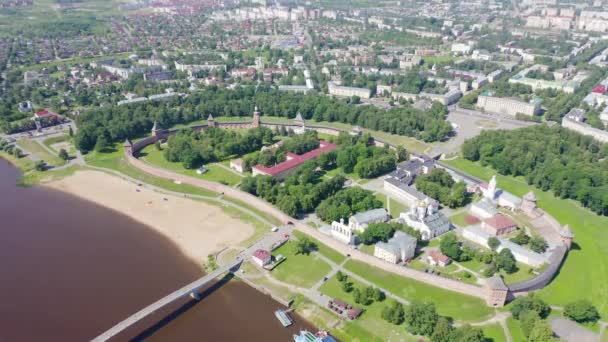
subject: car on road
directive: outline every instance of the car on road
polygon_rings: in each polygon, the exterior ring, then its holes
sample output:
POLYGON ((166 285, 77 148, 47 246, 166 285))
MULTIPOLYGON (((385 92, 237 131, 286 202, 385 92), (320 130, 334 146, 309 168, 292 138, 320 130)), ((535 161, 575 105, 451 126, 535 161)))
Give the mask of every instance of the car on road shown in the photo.
POLYGON ((273 226, 271 229, 272 232, 277 232, 278 231, 278 227, 277 226, 273 226))

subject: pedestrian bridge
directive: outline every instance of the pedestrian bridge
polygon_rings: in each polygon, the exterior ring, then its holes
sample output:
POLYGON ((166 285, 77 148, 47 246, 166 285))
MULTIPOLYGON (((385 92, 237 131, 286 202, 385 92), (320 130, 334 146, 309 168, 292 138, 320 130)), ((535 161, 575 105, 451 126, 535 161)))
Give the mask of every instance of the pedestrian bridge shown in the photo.
POLYGON ((92 342, 100 342, 109 340, 136 323, 141 320, 167 305, 187 295, 193 294, 193 297, 197 297, 200 290, 210 282, 224 273, 236 271, 242 262, 240 259, 235 259, 234 261, 181 288, 152 304, 137 312, 111 328, 102 334, 93 339, 92 342))

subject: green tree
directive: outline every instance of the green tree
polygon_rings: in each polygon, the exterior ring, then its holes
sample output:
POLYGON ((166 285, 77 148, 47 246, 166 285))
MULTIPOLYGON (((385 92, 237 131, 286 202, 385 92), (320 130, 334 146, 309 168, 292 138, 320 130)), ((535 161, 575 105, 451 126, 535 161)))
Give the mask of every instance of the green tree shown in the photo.
POLYGON ((46 164, 44 160, 39 160, 35 162, 34 166, 35 170, 40 171, 44 171, 46 168, 46 164))
POLYGON ((568 318, 575 321, 580 323, 591 322, 596 322, 599 320, 600 316, 596 308, 587 300, 577 300, 577 301, 569 303, 564 307, 564 315, 568 318))
POLYGON ((440 242, 440 248, 441 252, 456 261, 460 260, 460 256, 461 252, 460 245, 457 239, 457 237, 453 234, 445 235, 440 242))
POLYGON ((109 145, 109 142, 105 135, 100 135, 97 139, 95 145, 95 151, 101 152, 105 152, 107 149, 109 145))
POLYGON ((21 149, 17 148, 14 148, 13 150, 13 154, 17 159, 18 157, 18 159, 23 157, 23 153, 21 149))
POLYGON ((69 126, 69 136, 72 137, 74 136, 74 132, 73 131, 72 126, 69 126))
POLYGON ((532 329, 528 338, 528 342, 547 342, 558 341, 553 336, 553 332, 548 322, 544 320, 537 320, 534 325, 532 329))
POLYGON ((517 271, 516 261, 512 253, 509 248, 503 248, 496 256, 496 264, 498 268, 503 270, 508 273, 513 273, 517 271))
POLYGON ((411 334, 430 336, 433 332, 439 318, 439 316, 436 311, 434 304, 429 302, 424 302, 414 301, 406 307, 405 314, 405 322, 408 330, 411 334))
POLYGON ((352 291, 353 291, 353 286, 352 282, 347 281, 343 281, 342 283, 341 281, 341 287, 344 292, 349 293, 352 291))
POLYGON ((525 245, 529 243, 530 239, 530 237, 526 234, 524 230, 521 230, 516 236, 510 239, 510 241, 515 243, 519 245, 525 245))
POLYGON ((381 313, 381 317, 385 320, 392 324, 399 325, 404 322, 404 317, 405 313, 403 305, 397 301, 393 300, 390 305, 384 307, 381 313))
POLYGON ((528 337, 533 328, 536 323, 536 321, 540 320, 540 317, 536 311, 530 310, 525 310, 519 314, 520 325, 522 332, 526 338, 527 337, 528 337))
POLYGON ((495 237, 491 237, 489 238, 488 239, 488 246, 489 246, 491 250, 495 251, 500 245, 500 241, 495 237))
POLYGON ((466 324, 454 330, 451 335, 451 341, 466 342, 485 342, 485 337, 482 330, 480 328, 474 327, 468 324, 466 324))
POLYGON ((69 156, 66 150, 62 148, 59 152, 58 155, 61 159, 66 160, 66 161, 69 160, 69 156))
POLYGON ((440 317, 438 320, 433 333, 430 338, 431 342, 452 342, 452 335, 453 329, 448 319, 444 317, 440 317))
POLYGON ((385 293, 378 288, 374 288, 373 299, 373 300, 377 302, 381 302, 385 300, 386 296, 385 293))
POLYGON ((511 305, 510 311, 515 319, 519 319, 521 313, 527 310, 531 310, 536 312, 541 318, 546 318, 549 314, 551 310, 549 306, 543 301, 539 298, 534 295, 534 293, 531 293, 524 297, 519 297, 514 300, 511 305))
POLYGON ((305 236, 304 238, 298 239, 294 245, 294 252, 297 256, 299 254, 303 254, 307 255, 311 252, 317 249, 317 247, 315 243, 305 236))
POLYGON ((343 273, 340 271, 339 270, 336 274, 336 278, 339 282, 343 282, 347 280, 348 276, 343 273))
POLYGON ((547 244, 544 238, 543 238, 539 236, 535 236, 530 239, 529 242, 530 249, 538 253, 543 253, 545 252, 547 248, 547 244))

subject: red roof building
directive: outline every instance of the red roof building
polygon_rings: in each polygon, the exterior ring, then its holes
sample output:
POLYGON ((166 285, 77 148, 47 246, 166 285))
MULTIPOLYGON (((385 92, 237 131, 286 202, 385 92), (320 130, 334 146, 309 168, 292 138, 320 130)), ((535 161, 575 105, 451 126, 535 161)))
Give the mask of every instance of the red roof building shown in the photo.
POLYGON ((440 252, 436 250, 432 250, 434 251, 429 252, 427 256, 427 259, 430 265, 444 267, 450 264, 452 260, 447 256, 440 252))
POLYGON ((253 253, 252 257, 253 261, 259 265, 260 266, 264 266, 270 263, 271 261, 271 254, 268 250, 258 249, 253 253))
POLYGON ((482 221, 481 227, 489 233, 496 236, 507 234, 517 229, 516 223, 506 216, 500 213, 498 213, 493 216, 489 218, 482 221))
POLYGON ((320 141, 319 148, 300 155, 293 153, 287 153, 287 159, 283 162, 271 167, 267 167, 259 164, 252 168, 253 176, 260 175, 267 175, 272 176, 278 179, 283 179, 305 162, 317 158, 322 153, 334 150, 337 146, 334 144, 324 141, 320 141))
POLYGON ((34 114, 34 119, 46 118, 49 119, 61 120, 61 116, 49 110, 45 109, 40 111, 39 111, 34 114))
POLYGON ((599 86, 594 87, 592 91, 594 93, 604 94, 606 91, 606 86, 602 85, 597 85, 599 86))

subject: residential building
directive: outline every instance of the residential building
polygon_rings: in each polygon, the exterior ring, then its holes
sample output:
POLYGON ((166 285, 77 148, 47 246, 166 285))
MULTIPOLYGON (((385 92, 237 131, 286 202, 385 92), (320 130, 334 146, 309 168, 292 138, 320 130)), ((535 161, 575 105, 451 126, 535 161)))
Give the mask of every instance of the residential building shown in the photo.
POLYGON ((491 92, 485 92, 479 96, 477 102, 477 107, 489 112, 504 114, 512 116, 516 116, 518 113, 530 116, 536 115, 540 110, 540 101, 525 102, 515 98, 503 98, 491 96, 491 92))
POLYGON ((374 256, 381 259, 394 264, 413 258, 415 254, 417 239, 401 231, 396 231, 393 237, 386 242, 377 242, 374 249, 374 256))
POLYGON ((598 141, 604 143, 608 143, 608 131, 595 128, 586 123, 585 122, 585 113, 582 109, 578 109, 574 108, 562 118, 562 127, 564 127, 582 134, 587 135, 592 137, 598 141))
POLYGON ((371 97, 371 90, 364 88, 351 87, 341 86, 336 84, 332 82, 328 82, 328 90, 330 95, 348 97, 357 96, 361 98, 367 99, 371 97))
POLYGON ((452 260, 447 256, 437 250, 431 250, 427 255, 427 263, 432 266, 446 267, 446 266, 450 264, 452 260))

